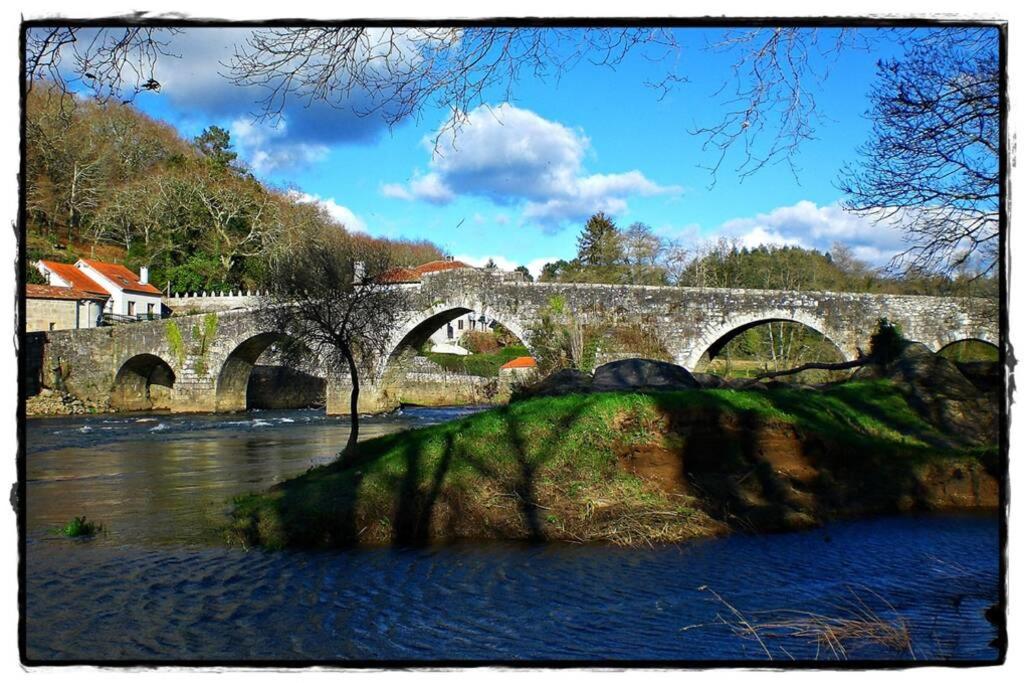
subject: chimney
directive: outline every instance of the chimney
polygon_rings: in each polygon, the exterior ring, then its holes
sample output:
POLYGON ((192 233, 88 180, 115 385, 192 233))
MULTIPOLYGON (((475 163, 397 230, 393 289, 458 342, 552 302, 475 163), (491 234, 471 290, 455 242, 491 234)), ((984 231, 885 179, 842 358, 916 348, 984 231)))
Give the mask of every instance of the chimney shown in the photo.
POLYGON ((144 285, 148 283, 148 268, 149 267, 145 266, 140 267, 139 282, 144 285))

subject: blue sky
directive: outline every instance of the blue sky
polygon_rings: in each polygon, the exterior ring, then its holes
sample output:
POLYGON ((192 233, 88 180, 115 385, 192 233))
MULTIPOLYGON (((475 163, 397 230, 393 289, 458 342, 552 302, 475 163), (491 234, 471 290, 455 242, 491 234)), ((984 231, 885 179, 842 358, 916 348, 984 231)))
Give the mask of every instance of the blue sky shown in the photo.
POLYGON ((137 97, 136 104, 150 115, 169 122, 188 138, 214 123, 230 130, 241 156, 261 179, 295 189, 312 201, 320 201, 350 228, 381 236, 429 239, 459 258, 481 262, 492 256, 501 265, 527 264, 536 272, 544 261, 575 256, 576 238, 589 213, 605 209, 623 227, 637 220, 649 224, 661 234, 693 245, 725 235, 751 245, 762 243, 793 244, 826 249, 835 241, 846 242, 860 257, 881 266, 902 247, 898 231, 843 213, 835 184, 841 164, 852 161, 870 131, 868 93, 879 57, 893 54, 895 47, 881 40, 872 52, 849 49, 833 60, 814 56, 814 67, 830 74, 814 92, 820 113, 814 139, 803 143, 796 159, 797 175, 785 165, 771 166, 741 180, 734 171, 741 159, 735 152, 725 158, 713 187, 707 167, 716 158, 691 131, 720 119, 735 81, 731 67, 736 53, 716 53, 702 48, 722 35, 716 31, 689 29, 678 32, 685 50, 658 62, 635 53, 615 69, 582 62, 557 80, 535 81, 526 74, 514 89, 514 100, 506 103, 504 91, 489 93, 454 141, 441 137, 442 156, 434 156, 432 138, 447 114, 431 109, 389 130, 381 120, 320 104, 306 107, 294 101, 278 126, 253 121, 257 91, 235 87, 219 76, 235 42, 245 39, 246 29, 188 29, 171 44, 182 59, 163 59, 156 72, 163 91, 137 97), (672 65, 689 80, 662 97, 646 83, 659 79, 672 65))

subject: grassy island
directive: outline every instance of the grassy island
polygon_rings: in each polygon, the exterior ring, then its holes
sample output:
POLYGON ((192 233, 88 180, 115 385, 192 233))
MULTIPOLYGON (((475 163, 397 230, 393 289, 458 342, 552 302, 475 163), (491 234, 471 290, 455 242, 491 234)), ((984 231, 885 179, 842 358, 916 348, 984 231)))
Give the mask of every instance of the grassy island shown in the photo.
POLYGON ((246 545, 324 547, 358 544, 414 544, 461 538, 609 542, 629 545, 680 541, 738 530, 784 529, 812 525, 833 516, 899 510, 998 505, 995 446, 966 445, 922 417, 899 385, 887 380, 850 381, 821 391, 788 387, 740 390, 721 389, 652 393, 604 393, 530 399, 440 425, 388 435, 361 443, 357 465, 323 465, 266 492, 237 498, 229 533, 246 545))

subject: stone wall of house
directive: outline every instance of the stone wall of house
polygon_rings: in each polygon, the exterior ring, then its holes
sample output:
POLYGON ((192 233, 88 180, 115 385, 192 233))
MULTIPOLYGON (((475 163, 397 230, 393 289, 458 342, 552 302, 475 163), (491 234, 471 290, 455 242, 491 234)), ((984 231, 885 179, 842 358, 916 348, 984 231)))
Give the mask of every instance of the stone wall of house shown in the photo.
POLYGON ((28 298, 26 302, 26 331, 31 332, 68 329, 75 329, 78 325, 78 312, 79 304, 76 300, 28 298))

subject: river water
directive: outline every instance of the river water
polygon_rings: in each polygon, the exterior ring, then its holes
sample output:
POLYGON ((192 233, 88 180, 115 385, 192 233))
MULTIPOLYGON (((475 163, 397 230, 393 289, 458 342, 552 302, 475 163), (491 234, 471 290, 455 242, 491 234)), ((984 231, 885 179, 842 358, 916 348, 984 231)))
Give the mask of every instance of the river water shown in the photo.
MULTIPOLYGON (((25 650, 30 661, 401 660, 680 660, 895 659, 994 659, 996 630, 984 619, 984 610, 998 600, 1000 547, 997 518, 991 515, 898 516, 836 523, 807 532, 722 538, 669 547, 636 549, 595 546, 460 543, 431 548, 268 553, 225 546, 221 530, 232 496, 266 487, 330 459, 347 438, 347 421, 314 411, 270 411, 231 416, 121 415, 29 420, 27 430, 25 650), (758 623, 800 616, 786 609, 836 617, 868 612, 886 623, 906 622, 912 650, 846 639, 844 651, 789 633, 757 640, 735 631, 736 615, 726 603, 758 623), (51 530, 82 514, 105 525, 102 533, 89 540, 61 538, 51 530)), ((459 417, 473 409, 416 409, 364 421, 366 437, 459 417)))

